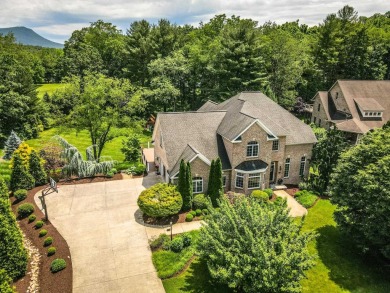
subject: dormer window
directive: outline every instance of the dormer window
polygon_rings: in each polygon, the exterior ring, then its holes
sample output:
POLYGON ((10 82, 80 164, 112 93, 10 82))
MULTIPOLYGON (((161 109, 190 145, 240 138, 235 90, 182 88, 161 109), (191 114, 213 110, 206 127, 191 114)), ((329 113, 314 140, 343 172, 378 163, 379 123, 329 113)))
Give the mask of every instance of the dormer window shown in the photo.
POLYGON ((258 142, 254 141, 252 141, 248 143, 247 148, 247 157, 258 157, 259 150, 259 146, 258 142))

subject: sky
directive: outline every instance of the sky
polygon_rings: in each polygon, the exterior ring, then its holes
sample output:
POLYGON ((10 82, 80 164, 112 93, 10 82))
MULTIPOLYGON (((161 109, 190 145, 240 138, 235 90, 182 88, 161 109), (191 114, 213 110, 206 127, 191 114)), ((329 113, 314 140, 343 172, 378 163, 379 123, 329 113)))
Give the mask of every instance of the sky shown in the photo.
POLYGON ((206 22, 217 14, 235 15, 244 18, 250 18, 257 21, 261 24, 269 20, 279 23, 298 20, 310 26, 319 24, 329 13, 335 13, 345 5, 353 6, 362 16, 369 16, 375 13, 384 13, 390 10, 389 0, 356 0, 352 1, 344 0, 335 1, 331 0, 210 0, 1 0, 0 21, 0 27, 24 26, 31 28, 39 34, 53 41, 62 43, 69 38, 73 31, 87 26, 91 23, 100 19, 112 23, 124 32, 129 28, 130 23, 136 20, 145 19, 155 24, 158 19, 165 18, 176 24, 190 24, 196 26, 201 22, 206 22))

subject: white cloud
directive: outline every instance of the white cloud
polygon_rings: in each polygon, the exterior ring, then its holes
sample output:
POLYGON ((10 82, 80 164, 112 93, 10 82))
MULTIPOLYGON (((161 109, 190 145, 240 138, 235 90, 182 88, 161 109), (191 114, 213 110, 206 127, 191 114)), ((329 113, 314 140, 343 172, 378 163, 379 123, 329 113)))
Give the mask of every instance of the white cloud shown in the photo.
POLYGON ((196 23, 200 21, 207 22, 213 15, 224 13, 228 15, 236 15, 257 20, 260 24, 270 20, 279 23, 300 19, 300 22, 310 25, 315 25, 321 22, 327 14, 334 13, 345 5, 351 5, 362 15, 371 15, 378 12, 383 13, 390 9, 386 0, 355 0, 351 1, 343 0, 278 0, 165 0, 70 0, 66 1, 60 0, 5 0, 0 11, 0 27, 19 26, 25 26, 33 28, 39 33, 52 39, 63 41, 69 37, 72 31, 99 19, 117 24, 123 30, 127 29, 131 21, 144 18, 152 21, 161 18, 167 18, 176 23, 196 23))

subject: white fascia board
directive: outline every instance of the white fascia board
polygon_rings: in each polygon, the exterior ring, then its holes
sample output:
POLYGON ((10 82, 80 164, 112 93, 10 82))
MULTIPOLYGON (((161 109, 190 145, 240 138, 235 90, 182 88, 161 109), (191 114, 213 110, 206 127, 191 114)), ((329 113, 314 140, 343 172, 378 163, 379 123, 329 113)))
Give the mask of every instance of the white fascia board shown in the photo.
POLYGON ((247 126, 241 133, 234 138, 232 142, 234 143, 237 138, 239 137, 249 129, 252 125, 256 123, 266 132, 271 135, 275 137, 275 139, 278 139, 278 137, 268 128, 258 119, 255 119, 252 123, 247 126))

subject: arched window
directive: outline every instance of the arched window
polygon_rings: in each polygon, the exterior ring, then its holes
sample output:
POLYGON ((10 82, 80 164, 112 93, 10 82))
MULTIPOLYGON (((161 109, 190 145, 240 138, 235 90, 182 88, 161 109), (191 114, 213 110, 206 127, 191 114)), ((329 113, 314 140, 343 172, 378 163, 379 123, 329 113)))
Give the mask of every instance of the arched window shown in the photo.
POLYGON ((254 141, 252 141, 247 144, 247 157, 257 157, 259 152, 259 146, 258 142, 254 141))
POLYGON ((201 177, 193 177, 192 181, 193 185, 193 193, 202 193, 203 191, 203 178, 201 177))

